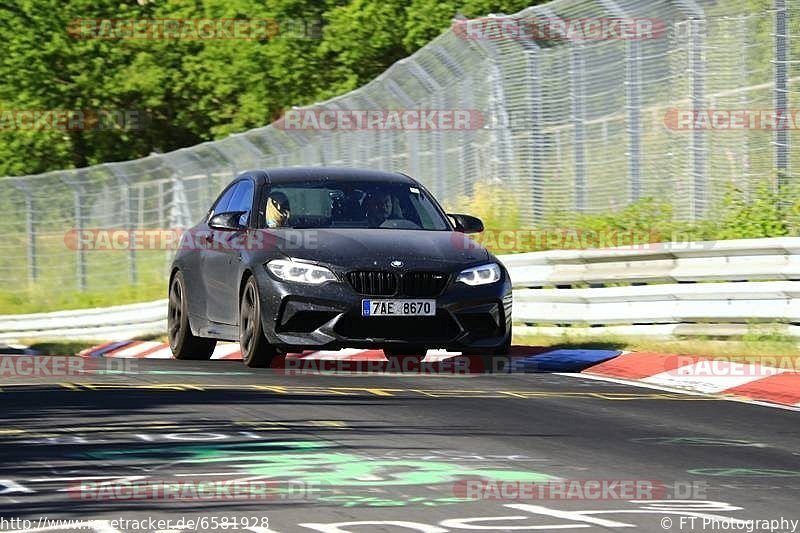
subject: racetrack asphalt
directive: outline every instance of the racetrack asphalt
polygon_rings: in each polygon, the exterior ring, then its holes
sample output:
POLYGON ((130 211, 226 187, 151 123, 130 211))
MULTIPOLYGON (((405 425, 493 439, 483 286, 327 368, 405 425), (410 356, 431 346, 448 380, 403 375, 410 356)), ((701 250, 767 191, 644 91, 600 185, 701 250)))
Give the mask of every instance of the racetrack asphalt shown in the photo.
POLYGON ((617 531, 742 531, 744 522, 718 522, 713 530, 713 519, 786 520, 777 531, 793 531, 792 520, 800 520, 800 426, 797 412, 690 394, 680 394, 559 374, 431 375, 371 372, 356 374, 292 374, 269 369, 248 369, 238 361, 141 360, 88 361, 85 373, 51 377, 5 376, 0 384, 0 458, 0 529, 28 530, 50 526, 53 519, 91 520, 94 531, 202 530, 271 532, 423 532, 548 530, 617 531), (520 496, 513 491, 533 485, 545 489, 520 496), (218 488, 235 479, 240 494, 218 488), (218 492, 202 493, 210 480, 218 492))

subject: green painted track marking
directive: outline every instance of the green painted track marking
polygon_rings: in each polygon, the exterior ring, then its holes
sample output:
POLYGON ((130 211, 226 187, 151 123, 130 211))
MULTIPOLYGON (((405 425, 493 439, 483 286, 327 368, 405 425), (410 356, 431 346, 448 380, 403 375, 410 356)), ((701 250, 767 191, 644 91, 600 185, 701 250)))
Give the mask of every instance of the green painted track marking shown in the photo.
POLYGON ((800 471, 772 469, 729 468, 703 468, 687 470, 688 473, 695 475, 726 477, 800 477, 800 471))
POLYGON ((84 456, 96 459, 128 460, 132 459, 161 460, 175 460, 170 464, 227 464, 251 476, 261 476, 271 479, 289 479, 310 484, 349 487, 363 487, 441 484, 467 478, 484 478, 502 481, 537 482, 552 481, 558 478, 540 472, 486 469, 460 465, 452 462, 419 460, 391 459, 372 460, 358 454, 323 450, 333 445, 316 441, 275 441, 255 443, 238 443, 211 445, 166 446, 132 450, 115 450, 88 452, 84 456))

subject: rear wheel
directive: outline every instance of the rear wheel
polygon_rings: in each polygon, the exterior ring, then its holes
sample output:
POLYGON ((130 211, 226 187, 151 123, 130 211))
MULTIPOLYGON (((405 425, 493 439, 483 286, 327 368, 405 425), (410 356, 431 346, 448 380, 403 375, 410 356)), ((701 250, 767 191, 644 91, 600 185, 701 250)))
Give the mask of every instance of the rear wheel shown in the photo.
POLYGON ((254 277, 250 277, 247 281, 241 297, 239 329, 240 345, 243 361, 247 367, 269 367, 272 360, 277 353, 275 347, 269 344, 263 332, 260 302, 257 284, 254 277))
POLYGON ((198 337, 192 334, 188 319, 188 307, 186 286, 182 272, 178 271, 173 278, 170 288, 168 304, 168 336, 171 350, 175 359, 188 360, 206 360, 211 359, 217 340, 198 337))

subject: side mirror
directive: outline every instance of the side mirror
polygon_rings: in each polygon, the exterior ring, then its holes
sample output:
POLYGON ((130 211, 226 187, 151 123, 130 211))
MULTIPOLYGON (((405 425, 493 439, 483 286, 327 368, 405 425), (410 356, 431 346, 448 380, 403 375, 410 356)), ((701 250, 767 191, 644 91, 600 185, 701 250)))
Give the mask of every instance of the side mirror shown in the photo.
POLYGON ((466 234, 475 233, 479 233, 484 231, 484 226, 482 222, 479 218, 464 214, 447 214, 455 227, 455 230, 466 234))
POLYGON ((246 229, 246 226, 241 223, 241 217, 248 212, 245 211, 235 211, 231 212, 225 212, 213 215, 209 221, 208 226, 213 229, 233 231, 240 231, 246 229))

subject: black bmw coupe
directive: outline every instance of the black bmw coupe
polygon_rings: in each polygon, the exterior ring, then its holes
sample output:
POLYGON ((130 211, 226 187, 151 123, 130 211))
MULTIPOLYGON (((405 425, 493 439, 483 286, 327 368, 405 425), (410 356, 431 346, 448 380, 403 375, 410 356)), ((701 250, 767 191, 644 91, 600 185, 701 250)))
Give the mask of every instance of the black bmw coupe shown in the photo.
POLYGON ((241 174, 220 194, 200 224, 184 233, 170 272, 168 330, 171 349, 176 359, 210 359, 217 340, 239 340, 245 364, 252 367, 268 366, 277 353, 316 349, 362 348, 383 349, 388 358, 423 357, 430 347, 489 357, 506 354, 510 349, 512 296, 509 275, 499 260, 464 234, 484 231, 480 219, 463 214, 447 214, 420 182, 402 174, 360 169, 300 167, 251 171, 241 174))

